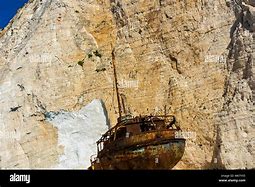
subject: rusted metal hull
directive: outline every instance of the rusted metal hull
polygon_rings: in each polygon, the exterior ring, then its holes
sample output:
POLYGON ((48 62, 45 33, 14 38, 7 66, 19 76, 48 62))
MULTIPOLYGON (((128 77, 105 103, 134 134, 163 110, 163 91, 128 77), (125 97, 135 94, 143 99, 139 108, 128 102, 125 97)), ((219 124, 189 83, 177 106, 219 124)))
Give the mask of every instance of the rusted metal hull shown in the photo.
POLYGON ((176 139, 174 136, 174 131, 161 131, 159 132, 151 132, 144 135, 135 136, 128 139, 119 140, 117 144, 113 143, 105 146, 106 147, 105 151, 101 152, 93 163, 91 169, 99 170, 102 169, 111 169, 132 170, 139 169, 143 170, 156 169, 170 169, 174 167, 179 161, 182 157, 184 153, 185 147, 185 139, 176 139))

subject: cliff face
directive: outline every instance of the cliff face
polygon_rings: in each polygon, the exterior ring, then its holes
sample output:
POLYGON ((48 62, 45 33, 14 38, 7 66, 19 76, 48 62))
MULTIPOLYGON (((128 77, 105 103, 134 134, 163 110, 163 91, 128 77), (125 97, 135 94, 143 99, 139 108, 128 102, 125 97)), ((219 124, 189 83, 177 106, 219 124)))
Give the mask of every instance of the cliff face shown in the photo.
POLYGON ((253 41, 254 1, 227 1, 223 0, 207 1, 155 0, 149 1, 127 0, 40 0, 31 0, 20 10, 12 21, 1 34, 0 43, 0 124, 1 132, 9 133, 11 137, 2 136, 0 151, 0 167, 6 168, 19 167, 88 167, 89 153, 93 153, 91 140, 98 139, 107 128, 108 114, 111 125, 116 124, 117 112, 117 104, 113 87, 113 73, 111 61, 111 51, 115 48, 117 74, 119 81, 120 91, 128 111, 134 115, 155 113, 160 114, 167 112, 175 115, 180 126, 189 135, 184 156, 175 168, 185 169, 222 167, 227 168, 254 168, 254 88, 253 41), (68 134, 70 129, 78 134, 70 139, 68 134), (95 99, 101 99, 105 104, 95 100, 89 106, 85 106, 95 99), (86 132, 97 129, 93 134, 86 132), (87 113, 84 107, 91 108, 87 113), (92 117, 94 112, 99 118, 92 117))
POLYGON ((220 118, 218 126, 219 139, 218 152, 217 157, 222 159, 222 163, 228 168, 254 168, 255 162, 254 157, 255 149, 254 145, 255 137, 254 138, 255 130, 254 126, 255 122, 255 82, 254 75, 255 77, 254 55, 254 40, 255 6, 255 0, 249 0, 251 1, 238 2, 237 0, 234 10, 236 17, 235 23, 231 30, 231 42, 229 45, 229 52, 227 62, 227 68, 228 72, 225 84, 225 90, 223 95, 224 99, 223 110, 219 115, 220 118))

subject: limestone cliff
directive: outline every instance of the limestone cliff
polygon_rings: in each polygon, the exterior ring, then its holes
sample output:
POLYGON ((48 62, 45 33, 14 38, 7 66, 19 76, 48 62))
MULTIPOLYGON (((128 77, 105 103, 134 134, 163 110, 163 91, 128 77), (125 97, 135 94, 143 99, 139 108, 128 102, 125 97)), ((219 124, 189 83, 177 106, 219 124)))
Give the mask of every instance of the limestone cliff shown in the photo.
POLYGON ((255 6, 255 0, 243 1, 245 2, 237 1, 234 5, 234 10, 236 17, 235 22, 231 30, 231 41, 229 45, 229 51, 228 58, 226 62, 228 72, 227 74, 223 96, 224 100, 222 111, 219 115, 220 119, 217 126, 219 139, 216 157, 220 158, 226 168, 254 168, 255 162, 254 157, 255 149, 254 145, 255 137, 255 107, 254 109, 255 101, 255 78, 254 80, 255 72, 253 59, 254 59, 254 40, 255 6))
POLYGON ((0 123, 1 136, 0 151, 0 168, 26 167, 30 168, 65 167, 75 168, 88 166, 88 155, 94 151, 83 151, 92 147, 91 141, 98 138, 106 130, 108 121, 107 112, 111 126, 116 123, 117 105, 113 88, 113 73, 111 61, 111 50, 115 48, 117 74, 122 97, 126 102, 128 111, 134 115, 143 114, 161 114, 165 111, 174 115, 184 132, 193 132, 193 136, 188 139, 184 156, 175 169, 214 168, 254 168, 255 163, 254 134, 255 117, 254 112, 254 65, 253 61, 254 7, 254 0, 226 0, 150 0, 30 0, 17 14, 6 28, 0 34, 0 123), (73 138, 69 138, 70 130, 75 132, 73 138), (92 129, 98 129, 95 133, 87 133, 92 129), (6 139, 6 134, 13 135, 6 139), (96 120, 92 113, 97 114, 96 120))

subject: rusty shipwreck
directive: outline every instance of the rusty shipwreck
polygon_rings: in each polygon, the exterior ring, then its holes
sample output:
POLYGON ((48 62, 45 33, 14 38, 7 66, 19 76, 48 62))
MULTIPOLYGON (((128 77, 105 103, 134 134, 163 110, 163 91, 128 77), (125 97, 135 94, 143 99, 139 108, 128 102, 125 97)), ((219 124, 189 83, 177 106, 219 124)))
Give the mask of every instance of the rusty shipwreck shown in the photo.
POLYGON ((91 165, 88 169, 97 170, 107 170, 111 169, 130 170, 138 169, 142 170, 151 169, 171 169, 178 163, 184 154, 185 146, 185 139, 180 136, 181 130, 176 121, 175 116, 171 115, 149 115, 132 117, 134 116, 122 113, 121 104, 119 95, 115 64, 115 55, 113 49, 112 54, 112 61, 114 74, 115 86, 118 104, 119 116, 117 124, 106 132, 97 142, 97 155, 91 156, 91 165))

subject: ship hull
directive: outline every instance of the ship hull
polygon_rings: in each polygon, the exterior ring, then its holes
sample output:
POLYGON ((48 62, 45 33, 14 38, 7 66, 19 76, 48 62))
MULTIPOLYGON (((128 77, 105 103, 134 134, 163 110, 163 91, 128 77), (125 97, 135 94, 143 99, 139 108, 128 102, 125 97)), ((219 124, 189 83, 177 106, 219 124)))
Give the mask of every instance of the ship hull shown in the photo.
POLYGON ((185 146, 185 139, 176 139, 170 135, 174 132, 162 132, 159 137, 159 132, 156 134, 150 133, 146 138, 150 137, 152 139, 157 139, 157 141, 150 140, 151 143, 146 143, 136 144, 140 146, 132 146, 128 148, 126 147, 136 140, 142 142, 143 136, 137 137, 129 142, 119 142, 118 146, 122 147, 126 145, 125 149, 120 150, 104 152, 98 156, 98 158, 92 165, 92 169, 98 170, 103 169, 134 170, 147 170, 160 169, 158 170, 166 169, 168 170, 173 168, 180 160, 184 154, 185 146))

